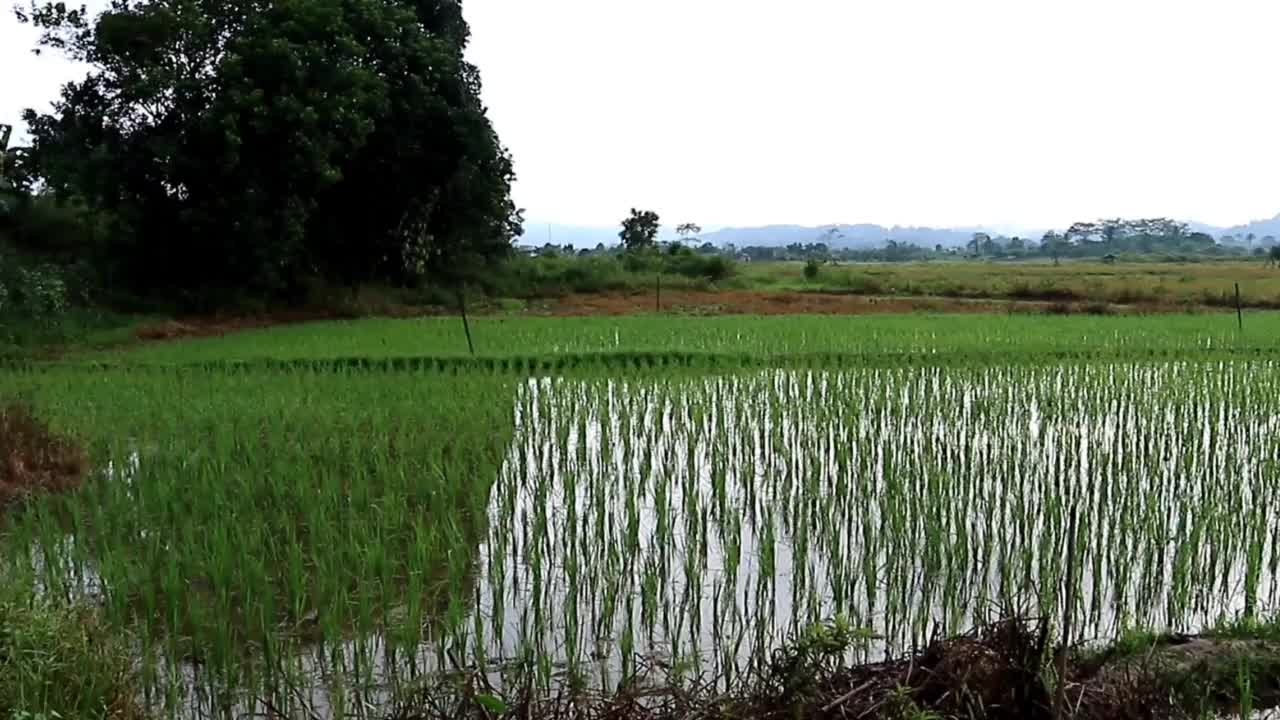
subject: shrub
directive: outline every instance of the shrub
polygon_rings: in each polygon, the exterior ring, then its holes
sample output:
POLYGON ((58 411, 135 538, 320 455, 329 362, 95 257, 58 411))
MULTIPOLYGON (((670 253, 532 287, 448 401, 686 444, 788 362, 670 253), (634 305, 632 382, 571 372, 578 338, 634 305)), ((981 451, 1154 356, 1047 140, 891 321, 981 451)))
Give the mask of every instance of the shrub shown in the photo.
POLYGON ((815 259, 810 259, 805 265, 803 272, 806 279, 811 280, 816 279, 820 271, 820 263, 815 259))
POLYGON ((94 238, 102 234, 103 219, 72 203, 60 202, 50 196, 38 196, 22 203, 7 219, 6 233, 14 246, 24 251, 34 253, 62 264, 70 264, 97 253, 94 238))
POLYGON ((535 258, 519 257, 511 259, 480 281, 485 292, 491 296, 517 298, 574 293, 590 293, 624 288, 627 284, 627 271, 624 265, 644 261, 630 253, 625 261, 613 256, 576 257, 572 256, 539 257, 535 258))
POLYGON ((63 270, 51 264, 33 262, 13 251, 0 246, 0 315, 40 319, 58 315, 69 309, 71 297, 63 270))
POLYGON ((664 271, 694 279, 703 279, 713 282, 717 282, 728 278, 733 272, 732 262, 721 256, 696 255, 691 253, 674 256, 668 256, 667 261, 664 265, 664 271))

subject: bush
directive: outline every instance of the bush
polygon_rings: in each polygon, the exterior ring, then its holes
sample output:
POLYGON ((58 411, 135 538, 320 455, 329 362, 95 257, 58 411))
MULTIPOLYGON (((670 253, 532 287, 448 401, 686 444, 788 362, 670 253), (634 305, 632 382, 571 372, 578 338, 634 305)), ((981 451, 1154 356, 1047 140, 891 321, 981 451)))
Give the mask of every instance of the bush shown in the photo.
POLYGON ((651 284, 655 274, 677 275, 697 281, 721 282, 734 274, 733 262, 721 256, 709 256, 683 252, 674 255, 651 252, 630 252, 618 255, 515 257, 506 262, 494 273, 481 279, 480 283, 485 293, 493 297, 524 298, 562 295, 570 293, 594 293, 651 284))
POLYGON ((627 267, 615 256, 595 256, 585 257, 563 256, 530 258, 521 256, 511 259, 480 281, 483 290, 490 296, 518 298, 575 293, 591 293, 625 288, 627 284, 627 267))
POLYGON ((805 279, 812 280, 817 279, 820 269, 820 263, 815 259, 810 259, 806 264, 803 271, 805 279))
POLYGON ((19 252, 0 241, 0 355, 26 348, 84 340, 91 334, 120 329, 128 323, 128 318, 95 306, 90 297, 88 274, 82 266, 65 266, 41 260, 19 252))
POLYGON ((61 264, 72 264, 96 253, 97 248, 93 239, 102 234, 103 219, 74 204, 60 202, 49 196, 37 196, 20 203, 6 220, 4 232, 15 247, 25 252, 41 256, 61 264))
POLYGON ((719 255, 712 256, 706 255, 683 254, 675 256, 668 256, 664 265, 664 272, 675 274, 694 279, 703 279, 713 282, 718 282, 728 278, 732 275, 734 268, 731 261, 719 255))
POLYGON ((0 244, 0 316, 33 320, 48 320, 66 312, 72 306, 72 295, 68 278, 69 274, 65 269, 49 263, 36 261, 0 244))

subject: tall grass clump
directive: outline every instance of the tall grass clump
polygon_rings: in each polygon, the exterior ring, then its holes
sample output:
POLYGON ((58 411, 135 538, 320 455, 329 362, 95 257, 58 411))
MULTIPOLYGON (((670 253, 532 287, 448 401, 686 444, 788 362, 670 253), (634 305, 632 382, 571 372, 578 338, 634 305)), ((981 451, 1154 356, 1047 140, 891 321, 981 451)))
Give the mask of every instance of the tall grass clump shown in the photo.
POLYGON ((124 720, 144 717, 136 702, 137 689, 127 635, 104 624, 92 608, 81 605, 68 606, 46 601, 14 598, 11 587, 0 602, 0 718, 71 718, 124 720))

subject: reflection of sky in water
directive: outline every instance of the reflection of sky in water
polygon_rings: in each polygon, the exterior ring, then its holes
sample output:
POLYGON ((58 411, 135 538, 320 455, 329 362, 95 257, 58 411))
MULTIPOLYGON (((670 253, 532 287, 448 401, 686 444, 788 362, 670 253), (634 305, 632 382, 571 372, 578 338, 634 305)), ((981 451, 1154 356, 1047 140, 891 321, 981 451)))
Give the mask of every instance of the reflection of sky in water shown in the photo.
POLYGON ((868 653, 901 652, 1008 607, 1054 612, 1068 523, 1064 502, 1081 506, 1076 626, 1082 638, 1110 637, 1127 625, 1192 629, 1244 610, 1249 549, 1255 540, 1256 597, 1261 607, 1275 606, 1277 524, 1267 511, 1274 493, 1275 419, 1270 400, 1252 389, 1238 366, 1163 366, 964 370, 919 369, 821 373, 778 372, 669 380, 532 380, 519 395, 516 439, 490 504, 490 540, 481 551, 481 608, 486 653, 511 662, 526 647, 593 672, 622 665, 628 651, 722 669, 725 661, 742 663, 806 623, 841 614, 884 637, 868 653))

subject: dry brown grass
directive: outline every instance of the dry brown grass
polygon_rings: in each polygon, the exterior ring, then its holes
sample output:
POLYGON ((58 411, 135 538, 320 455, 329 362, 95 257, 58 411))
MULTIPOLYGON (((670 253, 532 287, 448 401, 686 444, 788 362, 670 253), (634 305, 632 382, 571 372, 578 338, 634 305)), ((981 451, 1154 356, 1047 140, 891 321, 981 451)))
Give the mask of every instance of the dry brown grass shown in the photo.
POLYGON ((86 475, 88 464, 86 455, 80 447, 68 440, 57 436, 24 405, 17 403, 0 404, 0 510, 37 493, 66 491, 77 487, 86 475))

